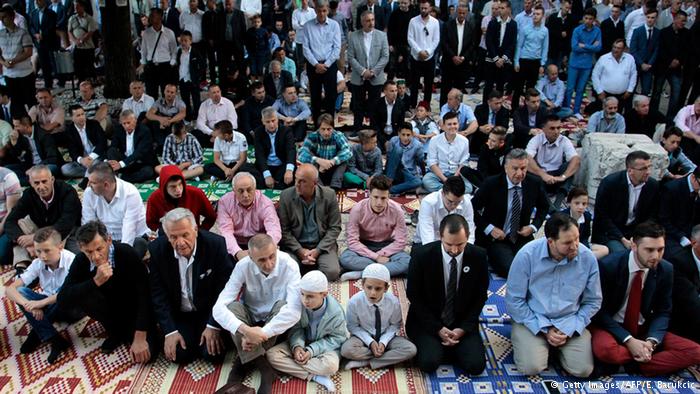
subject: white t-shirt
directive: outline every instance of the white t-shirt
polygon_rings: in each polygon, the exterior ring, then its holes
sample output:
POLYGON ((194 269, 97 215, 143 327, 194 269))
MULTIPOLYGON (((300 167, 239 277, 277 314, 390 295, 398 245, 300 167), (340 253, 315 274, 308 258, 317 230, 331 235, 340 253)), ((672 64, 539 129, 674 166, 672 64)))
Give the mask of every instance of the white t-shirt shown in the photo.
POLYGON ((223 138, 216 138, 213 149, 214 152, 219 152, 221 161, 228 166, 233 162, 238 161, 241 152, 247 152, 248 146, 245 136, 239 132, 233 131, 233 138, 230 142, 226 142, 223 138))

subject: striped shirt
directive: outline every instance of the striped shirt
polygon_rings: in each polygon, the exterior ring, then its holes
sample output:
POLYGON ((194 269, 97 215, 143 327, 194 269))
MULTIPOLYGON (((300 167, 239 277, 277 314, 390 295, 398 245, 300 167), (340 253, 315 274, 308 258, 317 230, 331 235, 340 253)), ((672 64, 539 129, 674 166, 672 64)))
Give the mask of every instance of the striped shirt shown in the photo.
POLYGON ((201 165, 203 162, 203 154, 201 146, 195 137, 188 133, 187 132, 185 139, 179 142, 177 140, 176 136, 172 134, 168 135, 164 142, 163 155, 163 164, 178 165, 185 162, 191 162, 193 166, 196 165, 201 165))

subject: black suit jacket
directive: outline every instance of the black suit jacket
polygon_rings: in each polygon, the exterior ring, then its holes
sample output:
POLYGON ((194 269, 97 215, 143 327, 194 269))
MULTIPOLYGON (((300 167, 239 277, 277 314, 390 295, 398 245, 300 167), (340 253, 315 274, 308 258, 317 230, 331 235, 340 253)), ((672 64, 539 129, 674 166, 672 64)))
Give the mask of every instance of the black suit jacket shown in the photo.
MULTIPOLYGON (((265 88, 266 94, 275 99, 280 98, 283 92, 278 92, 275 86, 272 75, 269 71, 264 77, 263 82, 265 88)), ((281 70, 281 75, 280 75, 282 88, 289 86, 294 85, 294 81, 293 77, 290 72, 285 70, 281 70)))
POLYGON ((697 198, 697 193, 691 193, 688 184, 688 176, 665 183, 661 189, 660 196, 659 213, 658 215, 659 221, 665 228, 667 239, 671 239, 679 242, 684 237, 690 238, 692 227, 700 222, 700 199, 697 198))
POLYGON ((576 26, 574 19, 570 14, 563 20, 559 17, 559 13, 556 12, 548 17, 545 24, 548 30, 549 36, 548 56, 554 58, 560 55, 569 56, 571 51, 571 38, 573 30, 576 26), (566 38, 562 38, 562 31, 567 33, 566 38))
MULTIPOLYGON (((624 304, 629 280, 629 268, 628 261, 630 252, 620 252, 603 257, 599 262, 601 286, 603 295, 603 301, 600 311, 593 317, 593 322, 603 329, 610 332, 619 344, 630 334, 621 324, 612 319, 624 304)), ((662 342, 668 327, 672 308, 672 295, 673 267, 667 260, 661 260, 657 267, 649 270, 643 286, 640 313, 644 317, 647 330, 642 339, 652 337, 662 342)))
POLYGON ((668 259, 673 265, 674 272, 673 287, 673 308, 671 320, 671 330, 683 336, 697 341, 700 337, 700 333, 698 330, 700 327, 700 313, 700 275, 698 271, 698 267, 694 259, 690 248, 685 248, 668 259))
MULTIPOLYGON (((244 48, 244 42, 246 30, 246 26, 245 17, 242 11, 234 8, 233 12, 233 16, 231 20, 232 32, 233 41, 227 43, 233 45, 235 51, 242 53, 244 48)), ((217 15, 217 26, 216 31, 218 35, 218 40, 222 42, 226 41, 225 37, 226 29, 226 12, 222 9, 217 15)))
MULTIPOLYGON (((98 155, 101 159, 105 159, 105 155, 107 150, 107 142, 100 124, 96 121, 91 119, 87 119, 85 127, 87 138, 94 147, 93 152, 98 155)), ((66 136, 69 142, 68 148, 71 159, 77 162, 78 158, 83 157, 86 155, 84 147, 77 128, 73 122, 71 125, 66 128, 66 136)))
MULTIPOLYGON (((226 248, 225 239, 218 235, 199 228, 197 239, 197 245, 192 270, 192 286, 193 304, 196 310, 208 316, 207 324, 217 327, 221 327, 214 319, 212 315, 212 309, 219 295, 229 279, 233 269, 233 261, 226 248)), ((148 245, 151 258, 149 266, 149 276, 151 291, 152 303, 156 318, 164 334, 177 330, 174 317, 180 313, 181 303, 181 282, 177 259, 174 255, 174 251, 167 237, 160 237, 148 245)))
MULTIPOLYGON (((375 3, 373 12, 375 17, 375 29, 383 31, 386 29, 388 23, 389 15, 384 7, 379 5, 375 3)), ((356 21, 355 25, 357 30, 362 29, 361 18, 362 13, 368 9, 367 3, 357 8, 356 21)))
POLYGON ((123 160, 127 166, 134 164, 154 166, 158 164, 156 154, 153 148, 153 140, 149 129, 142 124, 137 124, 134 134, 133 145, 134 143, 133 154, 130 156, 126 156, 126 132, 121 125, 115 128, 111 142, 111 148, 116 148, 123 157, 123 160))
MULTIPOLYGON (((488 138, 488 134, 477 131, 470 136, 470 153, 477 154, 481 151, 481 149, 485 144, 488 138)), ((487 103, 483 103, 476 106, 474 112, 478 125, 481 126, 488 124, 489 120, 490 109, 487 103)), ((510 118, 509 110, 502 106, 498 112, 496 112, 496 118, 495 120, 496 126, 501 126, 507 129, 509 124, 510 118)))
POLYGON ((487 58, 501 57, 505 56, 509 59, 511 63, 514 61, 514 55, 517 42, 517 35, 518 29, 517 24, 512 18, 506 25, 506 32, 504 36, 503 42, 499 44, 500 40, 500 24, 497 19, 493 18, 488 25, 485 39, 487 50, 487 58))
MULTIPOLYGON (((275 154, 284 165, 289 164, 296 165, 296 153, 295 142, 292 130, 285 126, 279 125, 277 133, 275 137, 275 154)), ((262 173, 268 169, 267 159, 271 150, 271 142, 269 136, 263 125, 254 130, 255 142, 255 148, 256 160, 255 164, 258 170, 262 173)))
MULTIPOLYGON (((410 306, 406 322, 406 328, 409 338, 418 335, 436 335, 443 326, 441 316, 445 302, 445 279, 443 269, 442 245, 441 241, 435 241, 414 249, 409 267, 407 282, 407 296, 410 301, 410 306)), ((486 301, 489 281, 487 257, 486 251, 482 248, 468 244, 463 252, 462 267, 459 277, 457 300, 455 304, 455 321, 450 329, 461 328, 468 334, 478 334, 479 315, 486 301)))
MULTIPOLYGON (((377 133, 384 133, 384 128, 387 121, 387 105, 384 96, 378 98, 373 108, 373 115, 371 118, 374 128, 377 133)), ((405 109, 401 101, 396 98, 392 112, 391 124, 393 133, 397 133, 400 125, 404 121, 405 109)))
MULTIPOLYGON (((204 79, 206 68, 206 60, 203 54, 199 52, 196 48, 192 47, 190 49, 189 68, 190 78, 193 83, 197 85, 204 79)), ((181 61, 182 48, 178 48, 176 59, 176 66, 179 68, 181 61)))
POLYGON ((610 17, 609 17, 600 24, 602 40, 602 49, 600 55, 610 52, 613 44, 617 39, 625 39, 625 31, 624 22, 621 17, 616 26, 610 17))
MULTIPOLYGON (((505 173, 487 178, 474 195, 472 203, 475 214, 477 244, 485 246, 492 238, 483 233, 490 224, 504 230, 508 206, 508 185, 505 173)), ((528 174, 521 183, 522 203, 519 227, 531 224, 538 228, 542 225, 549 211, 549 203, 543 183, 536 177, 528 174), (531 221, 532 211, 537 210, 535 218, 531 221)))
POLYGON ((257 102, 253 96, 248 97, 245 101, 245 104, 237 110, 238 117, 239 131, 243 131, 245 136, 251 135, 256 128, 262 125, 261 115, 261 111, 265 108, 273 105, 275 100, 267 94, 262 102, 257 102))
POLYGON ((572 0, 571 15, 573 19, 575 25, 578 25, 582 18, 585 10, 594 6, 592 0, 572 0))
POLYGON ((15 105, 14 103, 10 102, 9 104, 8 102, 9 107, 8 109, 10 113, 10 118, 6 118, 4 111, 0 105, 0 119, 5 121, 11 125, 12 125, 12 117, 19 115, 21 115, 27 113, 27 110, 20 105, 15 105))
POLYGON ((167 18, 164 10, 163 21, 163 25, 173 31, 176 37, 180 36, 181 30, 179 22, 180 12, 173 6, 171 6, 168 11, 167 18))
MULTIPOLYGON (((514 130, 513 139, 513 148, 520 148, 524 149, 529 141, 532 137, 529 133, 532 128, 529 124, 529 115, 526 105, 517 109, 514 114, 513 121, 514 130)), ((540 105, 535 117, 535 124, 534 128, 542 128, 545 122, 548 112, 545 105, 540 105)))
POLYGON ((654 69, 657 74, 673 73, 674 74, 681 74, 684 66, 687 55, 689 52, 688 46, 690 35, 688 28, 681 29, 677 32, 673 30, 672 25, 660 30, 658 57, 655 64, 654 69), (670 70, 669 66, 674 59, 679 60, 680 66, 670 70))
POLYGON ((637 224, 657 217, 659 202, 659 183, 651 177, 642 188, 635 212, 635 220, 628 227, 626 223, 628 214, 629 196, 626 169, 606 176, 601 182, 596 194, 592 238, 592 242, 605 245, 610 240, 619 240, 624 237, 629 237, 632 230, 637 224))
POLYGON ((46 6, 44 9, 41 23, 39 23, 39 11, 37 8, 31 13, 29 25, 29 32, 36 47, 51 50, 57 50, 59 47, 59 38, 56 33, 57 21, 57 14, 46 6), (42 39, 41 41, 37 41, 34 34, 41 34, 42 39))
POLYGON ((452 56, 464 56, 466 64, 474 64, 476 52, 475 49, 478 44, 476 39, 477 35, 475 31, 474 22, 471 16, 464 22, 462 47, 458 49, 458 43, 457 20, 453 19, 446 22, 441 37, 441 44, 443 60, 443 67, 453 67, 452 56))
MULTIPOLYGON (((60 165, 62 162, 60 155, 54 143, 54 139, 37 126, 33 126, 34 128, 33 138, 41 160, 41 164, 49 164, 60 165)), ((21 163, 27 168, 33 166, 33 158, 32 149, 28 137, 21 135, 16 145, 8 144, 9 148, 7 152, 6 160, 9 162, 21 163)))

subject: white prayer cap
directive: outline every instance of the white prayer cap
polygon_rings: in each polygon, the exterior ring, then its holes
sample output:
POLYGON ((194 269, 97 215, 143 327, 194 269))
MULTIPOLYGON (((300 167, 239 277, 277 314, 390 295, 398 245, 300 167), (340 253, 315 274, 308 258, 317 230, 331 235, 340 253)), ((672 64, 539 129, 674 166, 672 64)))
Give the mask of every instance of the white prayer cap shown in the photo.
POLYGON ((387 283, 391 282, 390 281, 390 273, 388 269, 384 265, 375 263, 369 265, 363 270, 362 277, 364 279, 368 278, 381 280, 387 283))
POLYGON ((300 289, 304 291, 311 292, 315 292, 319 293, 328 291, 328 282, 326 276, 322 272, 318 270, 314 270, 309 272, 302 277, 300 281, 300 289))

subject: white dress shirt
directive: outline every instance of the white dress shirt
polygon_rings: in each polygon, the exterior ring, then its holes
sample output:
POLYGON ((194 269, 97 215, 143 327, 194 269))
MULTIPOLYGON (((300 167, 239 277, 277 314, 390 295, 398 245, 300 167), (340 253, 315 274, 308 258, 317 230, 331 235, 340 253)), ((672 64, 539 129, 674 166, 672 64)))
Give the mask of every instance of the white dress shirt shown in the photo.
POLYGON ((394 338, 401 327, 402 317, 400 305, 398 299, 391 292, 386 292, 380 301, 375 304, 370 303, 363 290, 350 298, 346 308, 346 315, 347 327, 350 334, 360 339, 368 348, 375 340, 374 336, 376 332, 375 323, 375 309, 374 304, 378 307, 381 319, 381 335, 378 342, 386 345, 394 338))
POLYGON ((395 103, 389 103, 387 99, 385 97, 385 100, 387 115, 386 123, 384 127, 384 130, 386 134, 391 134, 393 133, 392 124, 392 118, 393 110, 395 103))
POLYGON ((439 226, 443 218, 449 214, 458 214, 464 217, 467 221, 469 228, 469 237, 468 242, 473 244, 475 241, 475 231, 474 214, 470 195, 465 194, 462 201, 453 211, 449 211, 445 208, 442 190, 428 194, 421 202, 420 206, 418 223, 414 238, 414 243, 422 244, 426 244, 440 239, 439 226))
POLYGON ((229 120, 232 124, 235 131, 237 128, 237 114, 234 105, 229 99, 222 97, 218 103, 215 103, 210 99, 205 100, 201 105, 199 110, 196 124, 198 129, 205 134, 210 135, 212 134, 215 124, 222 120, 229 120))
POLYGON ((163 25, 160 32, 162 33, 159 42, 157 37, 160 33, 155 31, 153 27, 149 27, 142 33, 141 60, 141 64, 147 64, 148 62, 159 63, 169 62, 172 66, 176 64, 177 42, 174 32, 163 25), (158 41, 158 45, 156 46, 156 41, 158 41), (156 47, 155 52, 154 47, 156 47))
POLYGON ((193 296, 192 279, 194 258, 196 254, 197 246, 195 242, 191 257, 189 259, 178 254, 176 250, 174 250, 174 255, 178 262, 181 292, 181 304, 180 308, 182 312, 190 312, 195 310, 193 302, 193 296))
POLYGON ((189 9, 181 13, 179 19, 180 28, 184 31, 186 30, 192 32, 192 43, 199 43, 202 39, 202 22, 204 11, 198 9, 195 13, 191 13, 189 9))
POLYGON ((408 42, 411 49, 411 55, 415 60, 419 60, 418 54, 422 51, 427 51, 428 57, 424 60, 426 61, 431 59, 440 42, 440 26, 438 20, 429 15, 427 23, 423 21, 422 17, 419 15, 410 20, 408 31, 408 42))
POLYGON ((625 34, 626 39, 627 47, 630 47, 633 33, 636 28, 645 24, 646 18, 644 12, 644 6, 630 12, 624 20, 625 34))
POLYGON ((32 160, 34 165, 40 164, 42 160, 37 148, 36 143, 34 139, 34 132, 32 129, 32 134, 28 136, 27 137, 29 141, 30 146, 32 150, 32 160))
POLYGON ((90 186, 84 193, 82 207, 82 224, 98 219, 104 223, 113 239, 132 246, 136 237, 141 236, 148 231, 146 223, 146 211, 140 195, 136 187, 132 184, 117 178, 116 192, 110 203, 104 197, 96 195, 90 186))
POLYGON ((607 92, 613 94, 622 94, 626 92, 633 93, 637 82, 637 71, 635 61, 633 56, 627 53, 622 53, 619 61, 615 59, 611 52, 609 52, 598 59, 593 69, 592 76, 592 81, 595 91, 600 92, 607 92))
POLYGON ((369 32, 363 32, 363 41, 364 47, 366 54, 367 63, 365 66, 370 69, 369 60, 370 62, 370 52, 374 29, 369 32))
MULTIPOLYGON (((613 320, 619 323, 624 323, 624 319, 631 289, 633 279, 637 271, 643 271, 642 282, 642 290, 643 290, 648 273, 649 269, 647 268, 640 268, 636 262, 634 256, 634 252, 629 252, 628 265, 629 270, 627 287, 624 299, 622 306, 618 312, 613 316, 613 320)), ((639 325, 643 325, 645 320, 640 312, 639 321, 639 325)), ((625 337, 625 342, 627 339, 625 337)))
POLYGON ((645 183, 641 183, 636 186, 633 185, 628 175, 626 175, 628 184, 628 215, 626 225, 628 225, 634 221, 636 217, 635 214, 635 209, 637 204, 643 187, 644 187, 645 183))
POLYGON ((141 98, 137 100, 132 96, 125 100, 122 105, 122 110, 131 110, 137 117, 143 113, 147 112, 154 105, 155 101, 152 97, 144 93, 141 98))
POLYGON ((179 71, 179 80, 187 82, 191 81, 190 70, 189 71, 191 48, 188 52, 183 49, 180 56, 180 63, 178 73, 179 71))
POLYGON ((280 300, 286 300, 286 304, 282 307, 276 316, 263 326, 262 330, 269 337, 279 335, 285 332, 300 320, 302 304, 301 306, 299 282, 300 278, 298 263, 285 252, 277 251, 277 262, 272 272, 266 277, 250 257, 246 257, 236 264, 230 278, 213 307, 213 317, 223 328, 235 334, 243 323, 228 309, 228 305, 236 300, 243 290, 241 299, 255 322, 263 321, 268 315, 275 303, 280 300))
POLYGON ((295 9, 292 14, 292 27, 296 32, 295 42, 300 45, 303 41, 303 37, 304 31, 303 27, 305 23, 317 17, 314 9, 308 6, 307 9, 299 8, 295 9))
MULTIPOLYGON (((448 254, 443 245, 441 245, 442 261, 444 280, 445 292, 446 294, 448 289, 447 287, 449 282, 450 276, 450 269, 451 261, 453 257, 448 254)), ((457 290, 459 287, 459 281, 461 276, 462 270, 463 256, 463 252, 454 258, 456 259, 457 267, 456 266, 457 278, 456 282, 457 284, 457 290)))
POLYGON ((446 138, 446 133, 440 133, 439 135, 431 139, 428 152, 427 167, 437 164, 443 172, 451 175, 455 174, 458 168, 468 164, 469 156, 469 142, 467 138, 459 134, 456 135, 454 140, 450 143, 446 138))
POLYGON ((94 160, 100 156, 94 152, 94 145, 90 141, 86 133, 85 127, 80 127, 76 124, 74 124, 77 131, 81 140, 82 145, 87 157, 89 157, 94 160))
POLYGON ((50 269, 47 265, 38 258, 34 259, 30 265, 26 269, 19 277, 26 286, 30 284, 38 278, 41 289, 40 294, 50 296, 58 293, 64 282, 68 274, 75 256, 76 255, 66 249, 62 249, 58 266, 55 270, 50 269))

